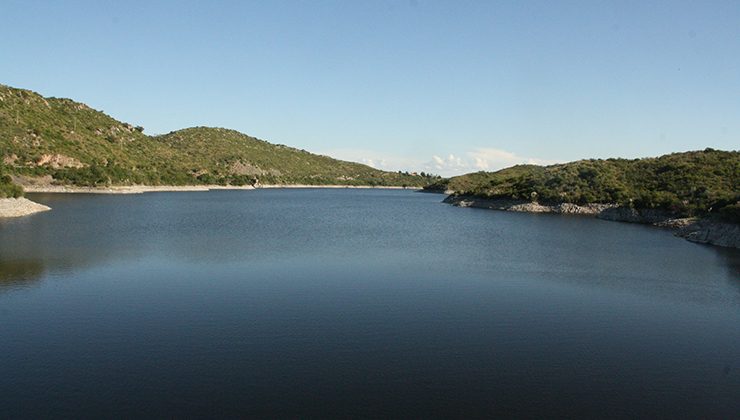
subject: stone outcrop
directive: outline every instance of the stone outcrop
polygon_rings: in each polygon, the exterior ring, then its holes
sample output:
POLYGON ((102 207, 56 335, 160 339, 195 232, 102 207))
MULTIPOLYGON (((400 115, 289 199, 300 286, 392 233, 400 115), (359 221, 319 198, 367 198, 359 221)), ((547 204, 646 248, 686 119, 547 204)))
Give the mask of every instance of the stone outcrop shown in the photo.
POLYGON ((3 157, 3 162, 6 166, 10 166, 15 165, 19 157, 15 154, 11 154, 3 157))
POLYGON ((659 222, 653 223, 654 226, 674 229, 678 229, 683 228, 697 222, 699 219, 690 217, 691 218, 677 218, 669 219, 659 222))
POLYGON ((241 161, 236 161, 230 165, 230 173, 237 175, 255 175, 257 176, 265 174, 265 171, 258 167, 241 161))
POLYGON ((35 163, 36 166, 43 166, 47 165, 51 167, 56 169, 65 168, 81 168, 85 166, 82 162, 74 158, 59 154, 43 154, 35 163))

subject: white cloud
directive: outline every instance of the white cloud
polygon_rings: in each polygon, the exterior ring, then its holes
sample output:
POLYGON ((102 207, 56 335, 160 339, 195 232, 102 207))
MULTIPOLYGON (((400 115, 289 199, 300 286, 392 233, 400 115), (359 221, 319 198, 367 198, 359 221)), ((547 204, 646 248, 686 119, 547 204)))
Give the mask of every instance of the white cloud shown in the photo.
POLYGON ((418 171, 423 162, 423 160, 397 155, 386 154, 371 150, 357 149, 335 149, 320 153, 334 158, 350 161, 362 163, 375 168, 390 171, 418 171))
POLYGON ((469 169, 469 163, 465 161, 460 157, 453 154, 450 154, 444 158, 436 155, 432 156, 432 161, 428 162, 424 166, 428 169, 436 173, 440 171, 448 172, 456 170, 465 171, 463 170, 469 169))
POLYGON ((451 154, 444 156, 434 155, 429 159, 422 159, 403 156, 386 154, 374 151, 354 149, 337 149, 329 151, 323 154, 336 158, 363 163, 378 169, 392 171, 427 172, 446 176, 450 176, 479 171, 494 171, 518 164, 528 164, 545 165, 557 162, 553 161, 530 157, 523 157, 508 151, 492 148, 478 148, 459 155, 451 154))
POLYGON ((496 170, 518 164, 525 164, 546 165, 556 163, 555 161, 529 157, 522 157, 510 152, 503 150, 491 148, 479 148, 466 154, 472 159, 474 167, 480 170, 496 170))
POLYGON ((519 158, 513 153, 503 150, 488 148, 480 148, 468 153, 468 155, 472 160, 474 167, 480 170, 485 170, 498 169, 509 165, 518 163, 519 158))
POLYGON ((508 151, 492 148, 479 148, 465 153, 461 156, 451 154, 446 157, 432 156, 432 160, 426 163, 425 167, 435 173, 447 176, 456 175, 477 171, 493 171, 519 164, 528 164, 545 165, 557 162, 538 158, 522 157, 508 151))

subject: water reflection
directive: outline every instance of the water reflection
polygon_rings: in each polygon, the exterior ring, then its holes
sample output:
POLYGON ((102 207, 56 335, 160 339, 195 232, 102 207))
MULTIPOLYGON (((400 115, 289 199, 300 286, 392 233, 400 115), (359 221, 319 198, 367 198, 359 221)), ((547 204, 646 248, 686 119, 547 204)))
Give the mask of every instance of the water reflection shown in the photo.
POLYGON ((737 289, 740 294, 740 251, 736 249, 721 248, 714 250, 720 259, 722 266, 726 267, 728 274, 727 278, 729 283, 737 289))
POLYGON ((40 280, 47 272, 42 260, 6 260, 0 259, 0 293, 5 291, 28 287, 32 286, 40 280))

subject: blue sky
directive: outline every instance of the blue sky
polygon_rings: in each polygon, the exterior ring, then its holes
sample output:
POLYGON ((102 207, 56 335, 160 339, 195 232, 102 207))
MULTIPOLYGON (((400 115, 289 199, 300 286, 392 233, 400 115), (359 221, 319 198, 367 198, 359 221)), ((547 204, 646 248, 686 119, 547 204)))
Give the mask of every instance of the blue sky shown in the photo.
POLYGON ((738 149, 740 144, 740 1, 475 1, 308 1, 46 2, 2 0, 0 4, 0 83, 34 90, 44 95, 74 98, 124 121, 144 126, 147 133, 155 134, 197 125, 229 127, 270 141, 392 170, 424 170, 445 175, 499 168, 522 162, 547 163, 594 157, 641 157, 702 148, 738 149))

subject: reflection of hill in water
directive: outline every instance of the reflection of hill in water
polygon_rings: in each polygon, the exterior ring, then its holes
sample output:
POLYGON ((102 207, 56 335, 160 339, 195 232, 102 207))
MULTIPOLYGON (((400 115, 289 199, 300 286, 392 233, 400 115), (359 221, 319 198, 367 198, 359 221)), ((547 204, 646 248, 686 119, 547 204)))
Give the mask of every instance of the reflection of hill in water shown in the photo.
POLYGON ((736 249, 724 248, 718 248, 717 252, 719 256, 723 261, 728 271, 728 280, 733 286, 737 287, 740 293, 740 251, 736 249))
POLYGON ((730 273, 734 279, 740 281, 740 253, 735 250, 729 249, 723 249, 718 251, 724 258, 727 262, 727 266, 730 273))
POLYGON ((74 273, 86 269, 106 264, 116 260, 124 260, 135 256, 128 252, 116 252, 106 248, 98 249, 92 248, 86 249, 62 248, 52 257, 48 249, 39 252, 36 258, 25 258, 17 253, 8 254, 0 251, 0 293, 7 291, 30 287, 36 285, 50 275, 62 273, 74 273))
POLYGON ((42 260, 24 260, 4 261, 0 260, 0 292, 7 290, 28 287, 38 282, 42 278, 46 271, 45 267, 42 260))

